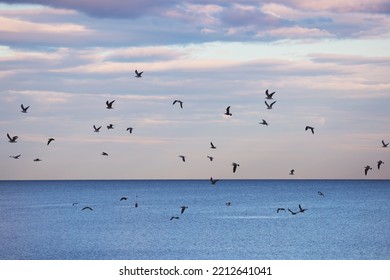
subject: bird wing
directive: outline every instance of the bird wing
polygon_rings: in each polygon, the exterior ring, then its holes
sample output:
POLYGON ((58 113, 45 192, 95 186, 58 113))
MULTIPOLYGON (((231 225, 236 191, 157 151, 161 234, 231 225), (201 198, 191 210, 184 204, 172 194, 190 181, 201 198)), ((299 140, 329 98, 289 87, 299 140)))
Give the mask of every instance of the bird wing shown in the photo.
POLYGON ((11 136, 7 133, 7 135, 8 139, 12 141, 12 140, 11 136))

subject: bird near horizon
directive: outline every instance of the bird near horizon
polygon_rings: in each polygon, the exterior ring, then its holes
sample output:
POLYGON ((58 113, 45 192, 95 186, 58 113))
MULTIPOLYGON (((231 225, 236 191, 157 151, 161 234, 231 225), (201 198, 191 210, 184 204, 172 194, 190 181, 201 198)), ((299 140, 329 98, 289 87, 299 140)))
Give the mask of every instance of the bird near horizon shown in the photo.
POLYGON ((24 106, 22 103, 21 106, 22 111, 20 112, 25 113, 27 113, 27 109, 28 110, 30 106, 24 107, 24 106))
POLYGON ((183 110, 183 101, 179 100, 173 100, 175 101, 171 104, 174 105, 177 103, 179 103, 180 106, 183 110))
POLYGON ((364 169, 365 175, 366 177, 367 175, 369 170, 373 170, 372 169, 368 164, 367 167, 366 165, 364 169))
POLYGON ((384 139, 383 141, 382 139, 382 147, 387 148, 389 144, 390 143, 385 143, 384 139))
POLYGON ((265 103, 267 107, 268 110, 273 109, 273 105, 277 102, 275 101, 271 103, 269 105, 266 100, 265 103))
POLYGON ((385 163, 381 160, 380 159, 377 163, 377 167, 379 171, 381 165, 385 163))
POLYGON ((237 163, 233 162, 232 164, 233 168, 233 173, 237 172, 236 171, 238 166, 241 166, 237 163))
POLYGON ((115 100, 109 101, 107 99, 106 104, 106 109, 113 109, 113 106, 112 108, 114 101, 115 103, 115 100))
POLYGON ((262 119, 262 122, 258 123, 266 126, 268 126, 268 122, 266 120, 262 119))
POLYGON ((228 116, 232 116, 232 112, 231 114, 230 109, 231 106, 228 106, 226 109, 225 113, 224 114, 228 116))
POLYGON ((216 146, 212 143, 214 142, 210 142, 210 148, 212 149, 216 149, 216 146))
POLYGON ((139 70, 135 70, 135 72, 136 76, 134 77, 138 78, 142 78, 143 71, 139 72, 137 71, 139 70))
POLYGON ((275 91, 271 93, 269 93, 268 88, 265 92, 266 96, 266 99, 272 100, 273 98, 274 93, 275 95, 275 91))
POLYGON ((18 138, 18 136, 13 136, 11 137, 7 132, 7 136, 8 138, 10 143, 16 143, 18 138))
POLYGON ((19 159, 21 155, 20 153, 19 155, 13 156, 8 156, 14 159, 19 159))
POLYGON ((314 127, 310 126, 306 126, 305 129, 305 131, 309 130, 313 133, 311 134, 314 134, 314 127))
POLYGON ((218 179, 214 179, 211 177, 210 176, 210 181, 212 185, 215 185, 219 180, 218 179))
POLYGON ((48 145, 53 141, 56 139, 53 138, 49 138, 47 142, 47 146, 48 145))
POLYGON ((187 158, 183 155, 178 155, 180 156, 177 156, 181 158, 184 163, 186 159, 187 158))
POLYGON ((187 208, 188 210, 188 206, 182 206, 180 207, 181 209, 181 213, 182 215, 187 208))
POLYGON ((295 170, 293 169, 291 169, 289 175, 296 175, 294 174, 295 170))
POLYGON ((126 130, 127 132, 128 130, 130 134, 132 134, 133 128, 132 127, 128 127, 126 130))
POLYGON ((94 132, 100 132, 100 130, 102 126, 97 127, 94 125, 93 124, 94 132))

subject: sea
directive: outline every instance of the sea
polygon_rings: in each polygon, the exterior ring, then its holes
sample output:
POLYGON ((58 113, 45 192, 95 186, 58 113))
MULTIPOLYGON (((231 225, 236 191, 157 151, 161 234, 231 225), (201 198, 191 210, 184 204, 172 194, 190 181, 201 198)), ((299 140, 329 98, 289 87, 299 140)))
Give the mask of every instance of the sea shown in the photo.
POLYGON ((390 180, 220 180, 214 185, 208 180, 86 180, 36 181, 0 181, 0 260, 7 260, 390 260, 390 180))

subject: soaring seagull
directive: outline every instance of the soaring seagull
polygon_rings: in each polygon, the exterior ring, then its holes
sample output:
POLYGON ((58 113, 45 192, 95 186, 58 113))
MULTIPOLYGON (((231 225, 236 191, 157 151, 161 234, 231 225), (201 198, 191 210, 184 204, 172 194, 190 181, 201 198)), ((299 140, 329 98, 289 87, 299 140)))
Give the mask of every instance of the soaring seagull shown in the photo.
POLYGON ((181 108, 183 108, 183 102, 180 100, 173 100, 175 101, 171 104, 174 105, 177 103, 179 103, 181 108))
POLYGON ((210 148, 212 149, 216 149, 216 147, 211 141, 210 143, 210 148))
POLYGON ((53 138, 49 138, 47 142, 47 146, 48 145, 53 141, 56 139, 53 138))
POLYGON ((310 130, 311 130, 312 134, 314 134, 314 127, 308 126, 306 126, 305 129, 305 131, 310 130))
POLYGON ((277 213, 279 213, 281 211, 286 211, 285 208, 277 208, 277 213))
POLYGON ((185 159, 186 157, 182 155, 177 156, 181 158, 184 163, 185 161, 185 159))
POLYGON ((129 198, 126 197, 122 197, 121 196, 120 201, 127 200, 129 198))
POLYGON ((294 175, 295 170, 293 169, 292 168, 289 174, 290 175, 294 175))
POLYGON ((173 216, 170 218, 170 222, 171 221, 174 219, 179 219, 179 217, 177 216, 173 216))
POLYGON ((303 212, 302 213, 308 209, 306 209, 301 207, 300 203, 299 205, 299 210, 300 208, 299 212, 303 212))
POLYGON ((109 124, 108 126, 107 124, 107 129, 113 129, 114 127, 114 125, 113 124, 109 124))
POLYGON ((230 116, 232 116, 232 113, 230 113, 230 107, 229 105, 226 109, 225 115, 230 116))
POLYGON ((108 153, 104 152, 102 152, 101 155, 106 156, 108 156, 108 153))
POLYGON ((141 78, 143 73, 143 70, 142 72, 138 72, 138 70, 135 70, 136 77, 135 75, 136 78, 141 78))
POLYGON ((377 163, 377 167, 379 171, 381 165, 385 163, 381 160, 380 159, 377 163))
POLYGON ((266 120, 262 119, 262 122, 258 123, 260 124, 268 126, 268 124, 266 120))
POLYGON ((99 132, 102 126, 97 127, 94 125, 93 124, 94 132, 99 132))
POLYGON ((132 127, 128 127, 126 130, 127 131, 129 131, 130 135, 132 133, 133 129, 132 127))
POLYGON ((268 88, 265 92, 266 96, 266 99, 272 100, 273 98, 273 94, 274 96, 275 91, 271 93, 269 93, 268 88))
POLYGON ((93 209, 91 207, 87 206, 81 209, 84 210, 88 210, 93 211, 93 209))
POLYGON ((292 210, 288 209, 288 211, 293 215, 295 215, 299 212, 293 212, 292 210))
POLYGON ((22 103, 21 106, 22 111, 20 112, 25 113, 27 113, 27 109, 28 110, 30 106, 24 107, 24 106, 22 103))
POLYGON ((7 136, 8 138, 10 143, 15 143, 18 141, 16 141, 18 138, 18 136, 15 136, 11 137, 7 132, 7 136))
POLYGON ((271 103, 269 105, 266 100, 265 103, 267 107, 267 109, 272 109, 273 105, 277 102, 275 101, 271 103))
POLYGON ((37 162, 43 161, 39 158, 36 158, 32 161, 37 162))
POLYGON ((113 107, 112 106, 115 101, 115 100, 109 102, 107 99, 106 103, 106 107, 107 105, 106 109, 113 109, 113 107))
POLYGON ((367 176, 369 170, 373 170, 372 169, 368 164, 364 169, 365 173, 365 176, 367 176))
POLYGON ((388 148, 389 143, 385 143, 383 139, 382 141, 382 147, 386 148, 387 146, 388 148))
POLYGON ((218 179, 214 179, 211 177, 210 176, 210 181, 212 185, 215 185, 219 180, 218 179))
POLYGON ((180 207, 181 209, 181 214, 185 213, 183 212, 189 207, 187 206, 182 206, 180 207))
POLYGON ((19 159, 21 155, 20 153, 19 155, 13 156, 8 156, 14 159, 19 159))
POLYGON ((233 173, 235 173, 237 169, 237 167, 240 165, 234 162, 232 163, 233 169, 233 173))
POLYGON ((214 157, 210 156, 207 156, 207 158, 211 161, 213 161, 214 157))

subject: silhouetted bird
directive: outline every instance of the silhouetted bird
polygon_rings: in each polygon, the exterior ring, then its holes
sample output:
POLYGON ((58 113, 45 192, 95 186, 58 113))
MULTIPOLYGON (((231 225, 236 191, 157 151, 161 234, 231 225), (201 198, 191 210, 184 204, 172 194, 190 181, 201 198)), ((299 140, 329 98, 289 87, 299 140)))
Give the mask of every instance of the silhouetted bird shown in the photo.
POLYGON ((134 77, 141 78, 142 77, 143 71, 142 72, 138 72, 136 69, 135 72, 136 76, 134 77))
POLYGON ((32 161, 37 162, 43 161, 39 158, 36 158, 32 161))
POLYGON ((289 174, 290 175, 294 175, 295 170, 293 169, 292 168, 289 174))
POLYGON ((233 204, 230 202, 226 202, 225 205, 227 206, 231 206, 233 204))
POLYGON ((7 136, 8 138, 10 143, 15 143, 18 141, 16 141, 18 138, 18 136, 15 136, 11 137, 7 132, 7 136))
POLYGON ((386 148, 387 146, 388 148, 389 143, 385 143, 383 139, 382 141, 382 147, 386 148))
POLYGON ((324 194, 320 191, 318 191, 318 195, 323 196, 324 198, 324 194))
POLYGON ((174 219, 179 219, 179 217, 177 216, 173 216, 170 218, 170 222, 171 221, 174 219))
POLYGON ((128 127, 126 130, 127 131, 129 131, 130 135, 132 133, 133 129, 132 127, 128 127))
POLYGON ((106 156, 108 156, 108 153, 104 152, 102 152, 101 155, 106 156))
POLYGON ((279 213, 281 211, 286 211, 285 208, 277 208, 277 213, 279 213))
POLYGON ((372 169, 368 164, 364 169, 365 173, 365 176, 367 176, 369 170, 373 170, 372 169))
POLYGON ((181 214, 185 213, 183 212, 189 207, 187 206, 182 206, 180 207, 181 209, 181 214))
POLYGON ((21 106, 22 111, 20 112, 25 113, 27 113, 27 109, 28 110, 30 106, 24 107, 24 106, 22 103, 21 106))
POLYGON ((19 155, 13 156, 8 156, 14 159, 19 159, 21 155, 20 153, 19 155))
POLYGON ((97 127, 94 125, 93 124, 94 132, 99 132, 101 128, 101 126, 97 127))
POLYGON ((53 141, 56 139, 53 138, 49 138, 47 142, 47 146, 48 145, 53 141))
POLYGON ((183 102, 180 100, 176 100, 171 104, 174 105, 177 103, 179 103, 181 108, 183 108, 183 102))
POLYGON ((308 126, 306 126, 305 129, 305 131, 310 130, 311 130, 312 134, 314 134, 314 127, 308 126))
POLYGON ((263 118, 262 120, 263 121, 258 124, 260 124, 268 126, 267 120, 266 122, 263 118))
POLYGON ((295 215, 299 212, 293 212, 292 210, 288 209, 288 211, 293 215, 295 215))
POLYGON ((113 109, 113 107, 112 107, 114 102, 116 101, 114 100, 110 102, 107 100, 106 103, 106 107, 107 105, 106 109, 113 109))
POLYGON ((79 202, 75 202, 71 204, 73 205, 71 206, 74 206, 78 204, 79 204, 79 202))
POLYGON ((214 185, 220 180, 217 179, 213 179, 211 176, 210 178, 211 184, 214 185))
POLYGON ((232 116, 232 113, 230 111, 230 107, 229 105, 226 109, 225 115, 230 116, 232 116))
POLYGON ((88 210, 93 211, 93 209, 91 207, 87 206, 83 208, 82 207, 82 212, 84 210, 88 210))
POLYGON ((266 100, 265 103, 267 107, 267 109, 272 109, 274 104, 277 102, 275 101, 270 104, 266 103, 268 102, 266 100))
POLYGON ((211 145, 210 148, 212 149, 216 149, 216 147, 211 141, 210 144, 211 145))
POLYGON ((213 161, 214 157, 210 156, 207 156, 207 158, 211 161, 213 161))
POLYGON ((177 156, 181 158, 184 163, 186 158, 186 157, 182 155, 177 156))
POLYGON ((300 211, 298 212, 302 212, 302 213, 306 211, 307 209, 301 207, 300 203, 299 206, 300 211))
POLYGON ((234 162, 232 163, 233 169, 233 173, 235 173, 237 169, 237 167, 240 165, 234 162))
POLYGON ((377 163, 377 167, 379 171, 381 165, 385 163, 381 160, 380 159, 377 163))
POLYGON ((127 200, 129 198, 126 197, 122 197, 121 196, 120 201, 127 200))
POLYGON ((273 98, 273 96, 275 92, 269 93, 268 88, 265 92, 266 95, 266 99, 272 100, 273 98))
POLYGON ((113 124, 109 124, 107 127, 107 129, 113 129, 114 127, 114 125, 113 124))

